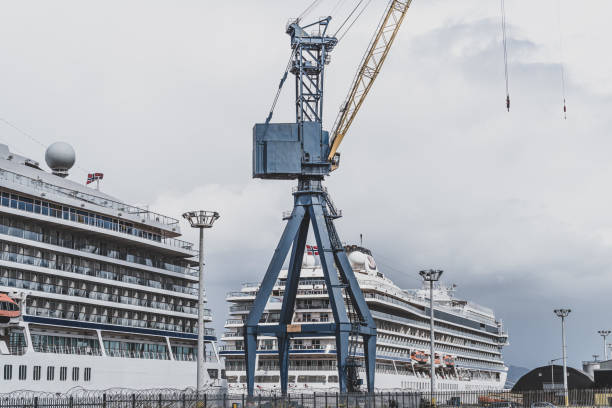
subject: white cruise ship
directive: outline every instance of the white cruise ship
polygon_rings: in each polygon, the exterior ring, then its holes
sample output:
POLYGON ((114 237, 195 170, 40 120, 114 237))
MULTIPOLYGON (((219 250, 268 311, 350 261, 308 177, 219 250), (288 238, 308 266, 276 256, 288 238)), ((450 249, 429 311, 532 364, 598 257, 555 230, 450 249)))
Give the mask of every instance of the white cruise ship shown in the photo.
MULTIPOLYGON (((178 220, 127 204, 95 189, 66 179, 67 172, 74 162, 74 151, 68 144, 56 143, 47 150, 46 159, 54 174, 41 170, 37 162, 10 152, 6 145, 0 145, 0 295, 0 340, 0 393, 25 390, 63 393, 76 387, 97 390, 116 388, 136 389, 167 388, 183 389, 196 386, 198 272, 196 259, 197 253, 192 244, 181 240, 178 220)), ((224 386, 225 380, 213 330, 205 329, 207 390, 224 386)), ((210 311, 205 320, 211 322, 210 311)))
MULTIPOLYGON (((350 261, 377 326, 377 358, 375 380, 377 390, 399 389, 428 391, 430 386, 429 350, 430 346, 429 289, 407 290, 401 289, 380 272, 369 250, 356 246, 345 247, 350 261)), ((503 390, 508 370, 502 359, 502 348, 508 344, 508 336, 492 310, 454 297, 454 287, 437 286, 434 290, 436 388, 441 391, 460 390, 503 390)), ((338 389, 338 383, 334 337, 313 337, 292 340, 290 355, 289 392, 300 392, 338 389)), ((259 283, 245 283, 241 290, 227 294, 230 316, 226 322, 220 354, 224 356, 229 390, 237 391, 245 389, 245 375, 243 325, 259 287, 259 283)), ((293 320, 294 324, 333 321, 321 268, 310 248, 304 258, 293 320)), ((259 337, 255 376, 256 392, 279 390, 278 353, 275 337, 259 337)), ((268 302, 262 323, 278 322, 287 271, 283 269, 268 302)), ((359 342, 354 347, 356 359, 363 358, 362 346, 359 342)), ((365 373, 362 367, 360 375, 365 385, 365 373)))

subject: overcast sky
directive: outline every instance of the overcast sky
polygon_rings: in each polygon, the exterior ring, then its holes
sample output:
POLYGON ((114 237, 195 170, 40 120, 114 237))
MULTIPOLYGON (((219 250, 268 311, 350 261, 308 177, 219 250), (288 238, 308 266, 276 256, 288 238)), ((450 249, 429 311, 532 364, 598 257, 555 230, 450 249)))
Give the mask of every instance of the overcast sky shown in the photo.
MULTIPOLYGON (((510 344, 504 351, 506 363, 533 368, 561 355, 560 323, 551 311, 559 306, 573 309, 568 321, 568 355, 572 366, 603 352, 597 329, 612 328, 610 292, 612 288, 612 163, 609 159, 612 148, 612 58, 609 52, 611 1, 507 0, 511 112, 505 110, 505 84, 498 0, 415 0, 379 77, 342 147, 342 166, 326 183, 345 216, 336 223, 344 242, 357 242, 360 232, 384 272, 402 287, 418 287, 417 270, 432 267, 444 269, 445 282, 458 284, 457 295, 493 308, 510 332, 510 344), (561 61, 565 69, 568 118, 562 119, 561 61)), ((206 239, 208 292, 219 335, 228 313, 223 294, 240 288, 241 281, 260 281, 283 228, 281 212, 292 207, 291 182, 251 180, 251 130, 254 123, 264 121, 289 55, 289 37, 283 32, 287 20, 300 14, 311 1, 4 1, 0 2, 0 117, 32 135, 44 145, 60 140, 71 143, 77 152, 77 165, 70 178, 83 183, 86 171, 104 172, 103 191, 135 204, 149 204, 151 209, 178 218, 185 209, 217 209, 222 217, 206 239)), ((330 128, 386 1, 375 0, 334 51, 326 76, 325 127, 330 128)), ((0 140, 13 150, 44 163, 44 148, 0 121, 0 140)), ((274 121, 293 121, 291 81, 280 99, 274 121)), ((329 14, 339 0, 322 0, 309 19, 329 14)), ((338 26, 354 1, 341 0, 331 30, 338 26)), ((195 242, 196 234, 184 227, 185 237, 195 242)))

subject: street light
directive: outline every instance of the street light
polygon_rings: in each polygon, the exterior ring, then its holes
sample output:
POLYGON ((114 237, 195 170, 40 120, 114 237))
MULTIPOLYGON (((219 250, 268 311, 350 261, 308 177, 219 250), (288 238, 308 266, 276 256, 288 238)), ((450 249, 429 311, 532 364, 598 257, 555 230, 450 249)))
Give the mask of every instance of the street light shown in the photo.
POLYGON ((197 369, 197 392, 203 391, 204 377, 205 347, 204 344, 204 273, 203 267, 204 247, 204 229, 212 227, 214 222, 219 218, 219 213, 212 211, 204 211, 200 210, 187 212, 182 215, 184 219, 188 220, 191 226, 199 229, 199 285, 198 316, 197 369))
POLYGON ((551 386, 553 393, 554 391, 555 386, 554 379, 554 369, 553 371, 554 365, 552 364, 556 361, 564 359, 561 357, 562 358, 558 358, 550 360, 551 370, 551 386))
POLYGON ((612 333, 610 330, 599 330, 597 333, 603 337, 604 353, 604 357, 607 362, 608 359, 608 354, 606 344, 606 337, 612 333))
POLYGON ((438 281, 443 272, 442 270, 436 270, 430 269, 418 272, 425 282, 429 282, 430 288, 430 365, 431 363, 430 372, 431 399, 432 405, 435 405, 435 399, 434 395, 435 385, 435 363, 434 340, 434 319, 433 296, 433 282, 438 281))
POLYGON ((564 322, 566 317, 568 316, 572 309, 555 309, 554 312, 557 316, 561 318, 562 328, 562 341, 563 363, 563 374, 564 394, 565 406, 568 406, 569 403, 568 398, 567 375, 567 362, 566 347, 565 330, 565 326, 564 322))

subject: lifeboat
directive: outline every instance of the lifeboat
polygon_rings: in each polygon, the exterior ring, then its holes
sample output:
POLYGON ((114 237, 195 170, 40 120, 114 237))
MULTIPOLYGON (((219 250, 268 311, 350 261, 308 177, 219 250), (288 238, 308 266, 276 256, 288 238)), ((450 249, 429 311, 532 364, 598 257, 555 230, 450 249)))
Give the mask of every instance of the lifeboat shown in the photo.
POLYGON ((453 357, 449 355, 445 355, 443 358, 444 364, 447 366, 454 366, 455 362, 453 357))
POLYGON ((429 355, 424 352, 420 351, 416 351, 411 354, 411 359, 419 363, 427 363, 429 360, 429 355))
POLYGON ((18 305, 12 298, 5 294, 0 293, 0 323, 8 323, 11 319, 21 317, 21 312, 18 305))

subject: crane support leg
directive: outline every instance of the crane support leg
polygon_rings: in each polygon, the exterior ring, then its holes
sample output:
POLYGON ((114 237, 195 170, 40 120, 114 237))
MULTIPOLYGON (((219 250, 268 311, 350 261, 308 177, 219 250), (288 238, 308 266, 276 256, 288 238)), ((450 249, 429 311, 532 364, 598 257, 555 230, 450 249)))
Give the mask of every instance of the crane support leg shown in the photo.
MULTIPOLYGON (((303 218, 298 232, 294 240, 285 287, 285 293, 281 310, 280 321, 281 328, 291 324, 295 306, 295 302, 301 270, 303 257, 309 229, 310 219, 308 212, 306 212, 303 218)), ((287 391, 289 360, 289 352, 290 338, 286 330, 278 335, 279 365, 280 369, 281 391, 282 395, 286 395, 287 391)))
POLYGON ((342 294, 342 286, 335 268, 334 257, 334 250, 337 248, 332 248, 332 244, 323 208, 324 202, 321 202, 322 197, 320 196, 311 196, 312 204, 309 208, 319 252, 329 297, 332 313, 336 323, 336 347, 337 363, 339 375, 338 379, 340 392, 346 392, 346 360, 348 356, 348 341, 351 325, 346 310, 344 300, 342 294))
POLYGON ((335 259, 340 274, 343 280, 348 283, 346 291, 357 313, 365 324, 361 331, 369 334, 362 334, 363 338, 364 358, 365 359, 366 377, 368 392, 374 392, 375 376, 376 346, 376 327, 375 323, 353 271, 344 248, 335 252, 335 259))
POLYGON ((244 335, 245 351, 247 375, 247 387, 248 395, 252 397, 254 389, 255 359, 257 351, 257 334, 258 325, 272 290, 276 282, 284 261, 291 245, 302 223, 305 213, 305 208, 300 205, 296 205, 283 233, 267 270, 247 319, 244 335))
POLYGON ((287 395, 288 380, 289 360, 289 350, 290 340, 289 336, 285 333, 277 337, 278 342, 279 360, 281 391, 282 395, 285 396, 287 395))
POLYGON ((347 392, 347 359, 351 358, 349 347, 349 337, 362 335, 366 360, 368 390, 373 392, 376 351, 376 328, 345 251, 333 225, 333 217, 327 209, 326 193, 322 188, 319 181, 301 181, 297 192, 294 193, 294 208, 258 292, 247 320, 244 334, 247 372, 247 393, 252 398, 254 390, 255 358, 257 351, 257 335, 273 336, 277 338, 281 388, 283 395, 287 394, 290 345, 291 337, 326 336, 334 335, 336 339, 336 348, 339 392, 347 392), (310 224, 312 225, 317 244, 325 282, 335 323, 308 323, 292 326, 292 321, 305 248, 310 224), (259 324, 269 297, 276 282, 291 244, 292 248, 289 264, 279 325, 259 324), (359 322, 350 322, 343 294, 343 288, 354 306, 359 322))
POLYGON ((376 350, 376 335, 363 335, 364 350, 366 371, 368 393, 373 393, 374 391, 375 378, 376 350))
POLYGON ((256 333, 248 333, 248 327, 246 332, 245 330, 245 341, 244 339, 245 351, 246 367, 247 373, 254 373, 247 376, 247 388, 249 391, 249 396, 253 396, 254 380, 254 374, 256 367, 257 337, 256 333))
POLYGON ((341 393, 347 393, 347 369, 346 371, 347 364, 349 340, 350 330, 346 331, 342 331, 338 330, 336 337, 336 346, 337 362, 339 377, 338 375, 339 389, 341 393))

